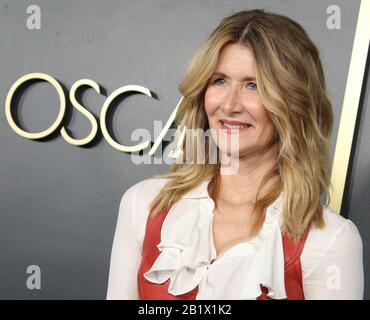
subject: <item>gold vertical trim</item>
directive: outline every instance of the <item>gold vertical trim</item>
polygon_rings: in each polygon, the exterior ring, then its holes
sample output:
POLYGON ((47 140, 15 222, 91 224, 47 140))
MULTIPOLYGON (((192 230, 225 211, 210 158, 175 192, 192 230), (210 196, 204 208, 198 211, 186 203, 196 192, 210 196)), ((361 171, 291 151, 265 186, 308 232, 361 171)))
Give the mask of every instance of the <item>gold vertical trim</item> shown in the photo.
POLYGON ((340 214, 348 169, 354 133, 359 105, 361 91, 362 87, 370 37, 370 0, 362 0, 360 5, 352 52, 346 86, 338 132, 331 174, 332 189, 330 195, 330 203, 327 205, 334 211, 340 214))

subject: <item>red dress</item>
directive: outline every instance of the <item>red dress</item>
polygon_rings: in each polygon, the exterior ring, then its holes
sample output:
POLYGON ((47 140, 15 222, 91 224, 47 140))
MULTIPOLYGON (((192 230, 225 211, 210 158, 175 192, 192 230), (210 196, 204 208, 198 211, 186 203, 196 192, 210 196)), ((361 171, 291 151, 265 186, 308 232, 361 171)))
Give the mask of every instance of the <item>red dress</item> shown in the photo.
MULTIPOLYGON (((145 236, 143 244, 142 259, 137 275, 139 300, 195 300, 198 290, 198 286, 192 290, 184 294, 175 296, 168 293, 169 279, 165 282, 161 284, 152 283, 143 276, 151 267, 160 253, 157 246, 160 242, 160 235, 163 222, 169 210, 165 209, 153 217, 149 215, 147 220, 145 236)), ((295 243, 290 239, 285 236, 282 236, 284 253, 285 285, 287 299, 298 300, 304 300, 304 295, 302 283, 302 274, 300 258, 308 233, 308 229, 304 233, 299 242, 295 243)), ((256 299, 261 300, 271 300, 267 295, 268 291, 266 287, 261 286, 262 294, 256 299)))

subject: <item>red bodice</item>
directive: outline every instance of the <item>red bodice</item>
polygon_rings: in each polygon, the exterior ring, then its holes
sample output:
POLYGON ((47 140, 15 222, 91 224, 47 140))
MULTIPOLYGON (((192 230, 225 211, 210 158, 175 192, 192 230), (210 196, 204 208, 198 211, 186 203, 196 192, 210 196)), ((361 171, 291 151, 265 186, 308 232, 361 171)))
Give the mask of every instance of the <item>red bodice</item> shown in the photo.
MULTIPOLYGON (((165 282, 161 284, 152 283, 144 277, 144 273, 150 269, 160 253, 157 247, 161 240, 160 235, 163 222, 169 210, 166 209, 154 216, 149 215, 148 217, 142 251, 142 259, 137 275, 139 299, 146 300, 194 300, 198 292, 198 286, 185 294, 175 296, 168 293, 169 279, 165 282)), ((285 236, 282 237, 283 242, 285 269, 285 287, 287 299, 298 300, 304 300, 304 295, 302 283, 302 274, 300 257, 303 250, 304 244, 308 234, 307 230, 303 235, 298 243, 285 236)), ((261 286, 262 294, 256 299, 261 300, 267 300, 272 299, 267 296, 268 291, 266 287, 261 286)))

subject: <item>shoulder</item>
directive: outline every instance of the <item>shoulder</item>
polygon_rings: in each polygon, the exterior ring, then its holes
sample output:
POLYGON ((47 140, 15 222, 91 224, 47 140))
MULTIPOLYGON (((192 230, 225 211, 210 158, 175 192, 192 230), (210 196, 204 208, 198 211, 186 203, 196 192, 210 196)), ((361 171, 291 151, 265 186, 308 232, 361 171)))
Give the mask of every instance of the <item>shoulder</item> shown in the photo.
POLYGON ((320 241, 323 246, 328 245, 326 246, 343 243, 347 246, 351 244, 359 246, 362 245, 361 237, 359 232, 355 224, 350 220, 345 218, 339 214, 333 211, 329 207, 324 207, 323 214, 325 224, 324 228, 320 229, 312 227, 309 233, 311 240, 315 240, 320 241))
POLYGON ((142 243, 144 237, 147 218, 150 211, 150 204, 169 180, 170 179, 154 178, 150 178, 140 181, 128 188, 121 198, 120 207, 120 215, 129 215, 131 218, 133 228, 141 251, 142 243))
POLYGON ((168 181, 168 179, 153 178, 149 178, 138 182, 133 185, 127 189, 124 193, 122 197, 121 202, 131 202, 131 204, 137 206, 142 207, 149 204, 165 185, 168 181))
POLYGON ((313 267, 318 263, 323 262, 326 260, 336 261, 354 258, 359 259, 362 257, 362 241, 361 236, 355 224, 351 220, 347 219, 331 210, 330 208, 325 207, 323 211, 325 226, 321 229, 312 226, 307 238, 302 255, 302 261, 306 266, 313 267))
POLYGON ((328 208, 324 208, 324 215, 325 227, 321 229, 312 227, 309 233, 301 256, 302 276, 305 295, 306 299, 362 299, 363 295, 364 282, 363 261, 363 248, 361 236, 356 226, 351 220, 347 219, 328 208))

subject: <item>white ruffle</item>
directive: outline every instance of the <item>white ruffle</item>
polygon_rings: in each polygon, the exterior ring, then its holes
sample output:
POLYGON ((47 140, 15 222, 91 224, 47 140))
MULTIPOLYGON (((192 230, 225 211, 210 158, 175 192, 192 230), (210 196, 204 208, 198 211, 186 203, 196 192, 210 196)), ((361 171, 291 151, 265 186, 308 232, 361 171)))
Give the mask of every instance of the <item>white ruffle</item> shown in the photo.
POLYGON ((249 254, 244 257, 243 270, 246 270, 245 276, 240 295, 240 299, 255 299, 261 295, 261 291, 260 284, 268 288, 268 297, 275 299, 283 299, 287 297, 286 295, 284 279, 284 256, 281 232, 280 226, 281 222, 281 216, 280 212, 270 206, 266 212, 266 218, 262 229, 258 236, 253 239, 249 242, 250 246, 254 247, 254 253, 249 254))
MULTIPOLYGON (((158 246, 160 253, 150 270, 143 274, 149 282, 161 284, 170 279, 168 292, 173 295, 179 295, 187 293, 200 284, 197 299, 212 299, 212 295, 203 289, 207 274, 213 266, 212 262, 217 263, 228 256, 240 243, 228 249, 218 257, 213 243, 212 230, 213 211, 214 205, 213 200, 209 198, 198 199, 198 205, 182 216, 162 232, 162 238, 158 246)), ((240 288, 234 289, 239 293, 239 299, 255 299, 261 295, 260 283, 268 288, 268 296, 275 299, 286 298, 284 279, 284 256, 280 226, 281 222, 280 213, 274 206, 267 207, 265 222, 259 235, 243 244, 242 259, 235 260, 239 264, 233 266, 238 273, 238 277, 242 276, 243 282, 237 281, 240 288), (243 274, 239 275, 242 269, 243 274)), ((227 299, 231 297, 220 297, 220 293, 213 296, 218 299, 227 299)), ((221 287, 220 292, 224 292, 221 287)))

